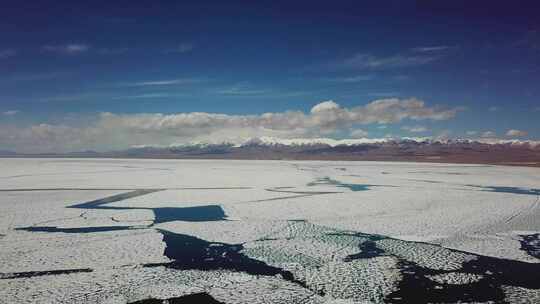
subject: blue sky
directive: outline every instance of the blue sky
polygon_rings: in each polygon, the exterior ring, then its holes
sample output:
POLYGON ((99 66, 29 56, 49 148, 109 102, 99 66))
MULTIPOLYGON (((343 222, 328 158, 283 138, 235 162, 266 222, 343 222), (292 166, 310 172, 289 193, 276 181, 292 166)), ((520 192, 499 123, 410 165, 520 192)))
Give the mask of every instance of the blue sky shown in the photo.
MULTIPOLYGON (((313 106, 332 99, 348 118, 330 126, 304 122, 303 131, 290 134, 277 132, 283 136, 307 136, 348 137, 355 130, 368 137, 401 136, 419 136, 482 137, 540 139, 540 4, 534 1, 457 1, 436 4, 430 1, 258 1, 172 1, 91 1, 42 1, 38 3, 22 3, 6 1, 0 14, 0 132, 0 149, 28 150, 39 140, 50 142, 52 137, 59 149, 113 149, 143 143, 148 139, 139 133, 149 133, 146 128, 132 128, 134 121, 145 126, 178 120, 178 113, 206 112, 241 117, 300 110, 308 115, 313 106), (440 119, 402 115, 390 121, 349 118, 372 101, 384 99, 403 101, 412 99, 424 101, 423 107, 436 111, 455 110, 455 114, 440 119), (111 126, 103 123, 105 111, 125 123, 117 128, 129 129, 118 137, 133 136, 117 146, 95 134, 77 143, 64 143, 60 138, 101 131, 95 129, 111 126)), ((200 139, 203 134, 170 130, 176 128, 186 128, 184 124, 167 125, 166 136, 148 144, 162 144, 200 139)), ((234 124, 227 136, 275 135, 271 125, 258 122, 249 126, 257 131, 240 130, 246 125, 234 124)), ((334 108, 324 119, 336 114, 334 108)), ((163 131, 153 125, 152 132, 163 131)))

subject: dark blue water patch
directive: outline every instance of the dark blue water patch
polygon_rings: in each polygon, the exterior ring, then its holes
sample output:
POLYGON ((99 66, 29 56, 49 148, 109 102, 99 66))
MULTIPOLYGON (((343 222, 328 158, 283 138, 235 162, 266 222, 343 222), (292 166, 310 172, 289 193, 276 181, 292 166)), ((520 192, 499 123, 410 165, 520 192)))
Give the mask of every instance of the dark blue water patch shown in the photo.
POLYGON ((165 223, 175 221, 188 221, 192 222, 213 221, 217 221, 226 220, 226 216, 221 206, 217 205, 212 205, 189 207, 160 207, 156 208, 142 207, 129 207, 107 206, 107 204, 164 190, 165 189, 143 189, 119 194, 88 202, 73 205, 68 207, 69 208, 112 210, 151 210, 154 214, 154 219, 153 224, 165 223))
POLYGON ((165 299, 147 299, 128 303, 131 304, 221 304, 224 302, 220 302, 214 299, 213 297, 206 293, 195 293, 197 294, 192 294, 184 296, 165 299))
POLYGON ((503 303, 505 295, 500 285, 494 285, 492 281, 485 278, 475 282, 470 282, 466 284, 453 284, 441 283, 430 280, 428 276, 442 274, 443 272, 422 267, 412 262, 404 260, 400 260, 398 264, 403 279, 398 284, 398 288, 393 292, 386 296, 385 303, 475 303, 480 302, 499 303, 503 303))
POLYGON ((484 256, 477 256, 476 259, 464 263, 461 269, 454 271, 447 271, 435 270, 419 266, 412 262, 401 259, 399 264, 403 278, 400 282, 396 291, 387 296, 386 302, 393 303, 450 303, 473 302, 485 302, 504 303, 505 297, 502 286, 512 286, 540 290, 540 264, 495 258, 484 256), (456 284, 442 284, 435 282, 426 277, 430 275, 443 274, 452 272, 470 274, 481 276, 478 281, 460 285, 456 284))
POLYGON ((372 190, 369 188, 373 186, 374 185, 369 185, 353 184, 349 184, 341 183, 337 186, 340 187, 347 188, 352 191, 363 191, 372 190))
POLYGON ((260 238, 254 241, 257 242, 261 242, 272 241, 276 241, 280 239, 278 238, 267 237, 264 237, 260 238))
MULTIPOLYGON (((398 268, 403 278, 398 282, 398 288, 384 299, 386 303, 451 303, 474 302, 486 302, 503 303, 505 295, 502 286, 512 286, 540 290, 540 264, 503 259, 477 255, 451 249, 443 249, 460 254, 474 255, 475 259, 465 262, 460 269, 452 270, 443 270, 420 266, 412 261, 378 247, 377 241, 391 238, 383 236, 358 233, 344 233, 330 234, 337 236, 355 236, 359 238, 359 253, 347 256, 343 261, 348 262, 358 259, 374 258, 382 256, 392 256, 398 260, 398 268), (441 283, 431 280, 428 276, 449 274, 455 273, 474 275, 479 279, 465 284, 455 284, 441 283)), ((401 241, 408 247, 417 246, 416 242, 401 241)))
POLYGON ((444 182, 431 180, 415 179, 406 179, 412 181, 416 181, 421 182, 428 183, 439 184, 444 182))
POLYGON ((349 237, 351 236, 359 238, 359 246, 360 252, 355 254, 349 255, 344 258, 344 262, 348 262, 359 259, 367 259, 386 255, 384 251, 376 246, 376 241, 384 239, 385 237, 377 235, 372 235, 361 233, 329 233, 328 235, 340 237, 341 236, 345 236, 349 237))
POLYGON ((480 191, 494 192, 501 193, 519 194, 539 196, 540 194, 540 189, 526 188, 515 187, 495 186, 490 186, 468 185, 464 185, 466 186, 473 187, 481 189, 480 191))
POLYGON ((88 227, 61 228, 53 226, 33 226, 29 227, 14 228, 17 230, 32 232, 36 232, 59 233, 93 233, 102 232, 119 231, 133 229, 137 229, 127 226, 110 226, 88 227))
POLYGON ((307 186, 326 185, 333 185, 337 187, 346 188, 352 191, 365 191, 369 190, 373 187, 381 186, 382 185, 362 184, 357 184, 343 183, 325 176, 324 178, 320 178, 313 182, 308 183, 307 186))
POLYGON ((361 242, 359 246, 360 252, 356 254, 348 255, 344 260, 345 262, 349 262, 358 259, 365 259, 377 257, 385 255, 385 254, 384 250, 377 248, 376 244, 374 241, 368 240, 368 241, 361 242))
POLYGON ((198 222, 209 221, 221 221, 226 220, 226 214, 220 205, 207 205, 206 206, 184 207, 160 207, 156 208, 138 207, 121 207, 105 206, 99 207, 99 209, 118 210, 151 210, 154 214, 154 219, 151 225, 176 221, 198 222))
POLYGON ((520 249, 524 251, 529 255, 534 257, 540 259, 540 233, 535 233, 537 234, 523 235, 519 236, 523 239, 519 241, 521 245, 520 249))
POLYGON ((209 205, 205 206, 188 207, 180 208, 174 207, 154 208, 152 209, 154 213, 155 217, 154 224, 156 224, 174 221, 188 221, 192 222, 211 221, 221 221, 226 220, 226 216, 224 211, 221 206, 215 205, 209 205))
POLYGON ((279 275, 286 280, 300 285, 306 289, 305 283, 295 279, 292 273, 283 269, 271 266, 261 261, 250 258, 241 252, 244 248, 242 244, 230 244, 218 242, 209 242, 196 237, 182 234, 178 234, 164 230, 157 229, 163 236, 163 240, 166 245, 163 255, 172 260, 172 262, 166 263, 157 263, 145 264, 144 267, 152 267, 163 266, 169 268, 181 270, 187 270, 194 269, 206 271, 217 270, 227 270, 243 272, 253 275, 257 275, 272 276, 279 275))
POLYGON ((42 276, 56 275, 76 273, 86 273, 94 271, 89 268, 83 268, 81 269, 70 269, 54 270, 38 271, 20 272, 4 273, 0 273, 0 279, 7 279, 28 278, 42 276))
MULTIPOLYGON (((219 221, 226 220, 226 214, 220 205, 213 205, 189 207, 160 207, 156 208, 107 206, 107 204, 163 190, 164 189, 142 189, 115 195, 92 201, 73 205, 68 207, 69 208, 111 210, 151 210, 154 214, 154 219, 151 225, 176 221, 198 222, 211 221, 219 221)), ((60 228, 52 226, 33 226, 27 227, 15 228, 19 230, 34 232, 65 233, 87 233, 116 231, 141 228, 130 226, 111 226, 89 227, 60 228)))

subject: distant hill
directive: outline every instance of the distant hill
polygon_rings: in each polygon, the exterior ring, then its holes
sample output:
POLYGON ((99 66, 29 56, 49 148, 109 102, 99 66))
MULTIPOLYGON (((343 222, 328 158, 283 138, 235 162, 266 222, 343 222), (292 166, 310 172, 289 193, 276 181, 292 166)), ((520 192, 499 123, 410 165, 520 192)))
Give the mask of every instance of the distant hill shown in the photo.
POLYGON ((239 145, 227 143, 217 144, 198 143, 165 147, 156 147, 150 146, 136 147, 121 151, 103 152, 87 151, 58 154, 20 154, 9 151, 0 151, 0 157, 61 157, 84 158, 146 158, 169 159, 257 159, 280 160, 347 160, 370 161, 403 161, 426 162, 455 163, 470 163, 533 166, 540 167, 540 143, 525 141, 511 141, 483 142, 467 140, 450 140, 442 141, 418 139, 384 140, 341 140, 324 139, 276 140, 269 138, 253 139, 239 145))
POLYGON ((17 155, 17 153, 13 151, 5 150, 0 150, 0 157, 3 156, 10 156, 17 155))

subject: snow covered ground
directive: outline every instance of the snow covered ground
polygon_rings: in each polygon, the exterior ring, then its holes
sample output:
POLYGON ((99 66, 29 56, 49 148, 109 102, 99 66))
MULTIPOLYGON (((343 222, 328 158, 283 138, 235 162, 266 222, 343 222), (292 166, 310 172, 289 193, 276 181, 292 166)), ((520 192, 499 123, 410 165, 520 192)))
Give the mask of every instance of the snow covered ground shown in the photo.
POLYGON ((362 162, 190 160, 42 159, 0 159, 0 303, 143 303, 149 299, 175 299, 196 303, 204 296, 222 303, 345 303, 500 302, 539 303, 540 296, 540 170, 536 168, 414 163, 362 162))

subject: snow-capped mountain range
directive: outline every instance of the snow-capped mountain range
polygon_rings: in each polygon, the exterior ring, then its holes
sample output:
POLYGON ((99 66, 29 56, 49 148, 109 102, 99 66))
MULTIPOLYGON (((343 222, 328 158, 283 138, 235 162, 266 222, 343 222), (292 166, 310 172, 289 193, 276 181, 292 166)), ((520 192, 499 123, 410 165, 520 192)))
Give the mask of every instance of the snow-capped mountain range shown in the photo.
POLYGON ((540 141, 509 139, 482 138, 476 139, 434 139, 430 137, 412 137, 392 138, 388 137, 384 138, 364 138, 344 139, 322 138, 295 138, 287 139, 272 137, 256 137, 248 138, 239 142, 230 142, 226 141, 219 143, 197 142, 193 142, 178 144, 173 144, 166 146, 152 145, 134 146, 131 148, 175 148, 198 147, 223 146, 229 146, 237 148, 249 146, 268 146, 272 147, 281 146, 295 147, 310 146, 320 146, 322 145, 331 147, 344 146, 373 145, 409 143, 428 144, 443 144, 447 145, 458 144, 472 144, 474 143, 492 145, 501 145, 524 146, 535 147, 540 146, 540 141))
POLYGON ((345 160, 368 161, 400 161, 423 162, 458 163, 473 163, 507 165, 516 165, 540 167, 540 141, 532 141, 493 139, 473 139, 389 138, 372 139, 364 138, 354 139, 306 138, 292 139, 284 139, 269 137, 248 138, 239 142, 224 142, 218 143, 194 142, 164 146, 154 145, 134 146, 128 150, 104 152, 87 151, 58 154, 20 154, 8 151, 0 153, 0 157, 61 157, 84 158, 155 158, 178 159, 258 159, 281 160, 345 160))

